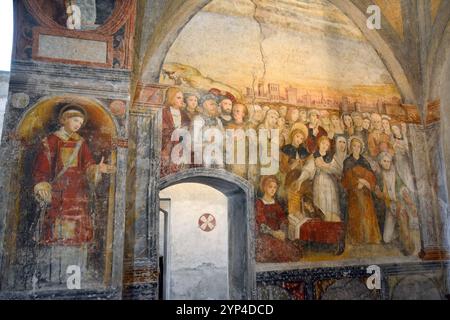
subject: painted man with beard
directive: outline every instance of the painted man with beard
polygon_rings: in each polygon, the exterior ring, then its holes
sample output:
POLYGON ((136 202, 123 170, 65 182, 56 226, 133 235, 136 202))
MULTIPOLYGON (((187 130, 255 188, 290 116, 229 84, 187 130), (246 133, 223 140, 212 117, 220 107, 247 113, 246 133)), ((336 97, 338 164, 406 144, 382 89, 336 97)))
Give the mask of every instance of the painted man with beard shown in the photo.
POLYGON ((214 151, 210 152, 205 152, 209 145, 216 143, 223 143, 223 141, 215 141, 219 138, 223 139, 224 133, 224 128, 220 116, 215 96, 212 94, 207 94, 200 99, 200 114, 194 117, 191 127, 191 136, 193 140, 194 156, 194 160, 195 164, 203 164, 206 166, 223 166, 223 154, 214 151), (212 133, 214 133, 221 134, 221 138, 212 133), (218 129, 216 130, 208 130, 210 129, 218 129))
POLYGON ((219 105, 220 109, 220 114, 221 112, 220 118, 224 127, 226 127, 233 122, 232 112, 233 108, 233 102, 231 98, 227 96, 221 98, 219 105))

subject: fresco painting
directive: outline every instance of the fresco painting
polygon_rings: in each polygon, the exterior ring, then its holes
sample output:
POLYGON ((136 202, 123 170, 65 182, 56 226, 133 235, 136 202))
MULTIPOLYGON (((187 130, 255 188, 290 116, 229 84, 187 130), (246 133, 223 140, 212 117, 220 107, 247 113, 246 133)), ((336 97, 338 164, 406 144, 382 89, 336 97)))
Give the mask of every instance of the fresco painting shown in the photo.
POLYGON ((115 135, 115 125, 101 107, 85 98, 74 98, 62 97, 44 100, 25 115, 18 128, 18 137, 22 147, 16 179, 13 183, 12 190, 18 190, 16 203, 18 215, 12 220, 10 227, 14 236, 7 240, 7 247, 11 253, 8 285, 24 290, 42 290, 58 288, 66 288, 69 266, 78 266, 80 274, 84 275, 82 288, 107 284, 111 275, 111 240, 108 236, 111 232, 111 210, 114 199, 115 152, 112 146, 112 142, 115 135))
POLYGON ((448 135, 450 90, 448 49, 449 3, 439 0, 419 1, 421 5, 412 11, 399 0, 152 0, 14 0, 14 40, 9 81, 0 153, 3 165, 0 178, 0 299, 168 299, 172 297, 210 299, 294 299, 298 300, 448 298, 449 225, 448 220, 448 175, 445 164, 450 158, 448 135), (375 26, 380 22, 381 29, 371 30, 364 17, 375 26), (380 20, 368 11, 380 8, 380 20), (200 222, 206 216, 215 219, 206 225, 200 222), (212 235, 221 241, 207 241, 212 235))
POLYGON ((389 257, 417 256, 420 249, 417 195, 408 137, 409 116, 402 116, 410 112, 401 103, 402 99, 390 75, 375 51, 367 42, 357 27, 328 1, 286 1, 274 7, 271 0, 259 1, 235 0, 231 1, 215 0, 208 5, 188 23, 168 53, 159 82, 169 86, 163 111, 163 141, 161 175, 175 174, 185 169, 207 164, 196 161, 195 145, 212 141, 200 135, 187 143, 193 146, 183 156, 190 161, 174 165, 171 156, 175 153, 183 154, 183 149, 178 147, 186 138, 172 135, 177 128, 192 132, 198 123, 201 133, 213 128, 225 136, 239 130, 254 129, 259 136, 264 128, 268 133, 267 157, 277 158, 277 172, 267 175, 261 173, 262 161, 251 163, 252 144, 256 141, 249 136, 231 137, 235 144, 244 142, 248 147, 244 153, 233 152, 233 157, 245 160, 229 165, 219 151, 207 165, 221 170, 225 169, 251 182, 259 193, 256 203, 256 259, 258 263, 275 263, 389 257), (289 23, 292 15, 296 17, 295 23, 289 23))

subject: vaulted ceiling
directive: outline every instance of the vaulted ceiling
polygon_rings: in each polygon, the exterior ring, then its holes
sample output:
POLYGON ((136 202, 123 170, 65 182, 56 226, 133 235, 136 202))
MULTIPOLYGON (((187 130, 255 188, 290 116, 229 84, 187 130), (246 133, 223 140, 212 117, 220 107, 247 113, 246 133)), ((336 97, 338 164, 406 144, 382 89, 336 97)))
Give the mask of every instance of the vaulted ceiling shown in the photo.
MULTIPOLYGON (((450 1, 434 0, 328 0, 352 20, 376 51, 392 76, 403 98, 404 102, 418 105, 424 113, 428 101, 435 99, 433 87, 439 82, 441 67, 450 43, 450 36, 446 36, 446 29, 450 29, 449 23, 450 15, 450 1), (382 26, 380 30, 370 30, 365 26, 368 17, 367 8, 371 5, 376 5, 380 7, 382 14, 382 26)), ((161 70, 166 54, 186 24, 212 0, 174 0, 170 1, 160 0, 150 1, 140 0, 140 5, 138 21, 140 21, 138 30, 137 39, 135 74, 135 80, 145 82, 158 82, 161 70)), ((262 0, 253 0, 257 2, 262 0)))

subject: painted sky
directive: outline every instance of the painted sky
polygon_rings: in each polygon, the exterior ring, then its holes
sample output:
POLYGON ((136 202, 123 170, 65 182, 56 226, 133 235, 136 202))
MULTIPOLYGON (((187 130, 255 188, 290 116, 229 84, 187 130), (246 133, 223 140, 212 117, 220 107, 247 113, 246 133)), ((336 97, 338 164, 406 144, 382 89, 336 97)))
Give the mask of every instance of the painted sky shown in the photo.
POLYGON ((376 52, 366 41, 359 29, 343 14, 335 7, 324 0, 304 0, 300 1, 288 0, 215 0, 194 17, 183 30, 166 57, 166 63, 179 63, 195 67, 204 76, 229 85, 243 91, 247 87, 251 87, 254 79, 263 79, 268 83, 277 83, 284 87, 292 86, 307 90, 322 90, 349 94, 355 92, 387 97, 399 96, 392 79, 376 52))

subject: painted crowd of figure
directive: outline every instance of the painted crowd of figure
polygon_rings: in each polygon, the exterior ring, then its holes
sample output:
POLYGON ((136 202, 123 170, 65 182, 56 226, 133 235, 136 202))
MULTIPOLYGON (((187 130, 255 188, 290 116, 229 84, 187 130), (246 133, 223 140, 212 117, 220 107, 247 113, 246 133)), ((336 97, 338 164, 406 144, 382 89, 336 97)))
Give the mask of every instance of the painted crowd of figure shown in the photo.
POLYGON ((184 169, 170 161, 172 149, 180 141, 172 141, 172 132, 178 128, 192 128, 193 122, 200 122, 203 129, 216 128, 222 131, 229 129, 279 129, 280 137, 268 137, 277 140, 280 152, 279 174, 271 176, 260 176, 258 168, 249 164, 223 165, 226 169, 252 182, 261 193, 256 205, 256 220, 258 228, 257 261, 262 262, 297 261, 301 255, 301 247, 296 244, 298 230, 289 230, 294 224, 298 229, 306 222, 314 219, 332 223, 341 223, 345 225, 345 243, 354 246, 364 245, 395 244, 406 255, 416 254, 419 247, 418 224, 415 187, 410 156, 406 124, 397 122, 386 115, 356 112, 346 113, 289 106, 264 106, 239 104, 233 96, 214 89, 200 97, 195 94, 184 93, 178 88, 169 88, 163 115, 161 174, 166 175, 184 169))

